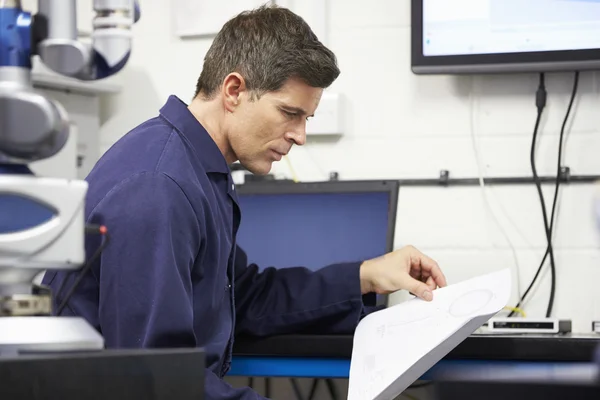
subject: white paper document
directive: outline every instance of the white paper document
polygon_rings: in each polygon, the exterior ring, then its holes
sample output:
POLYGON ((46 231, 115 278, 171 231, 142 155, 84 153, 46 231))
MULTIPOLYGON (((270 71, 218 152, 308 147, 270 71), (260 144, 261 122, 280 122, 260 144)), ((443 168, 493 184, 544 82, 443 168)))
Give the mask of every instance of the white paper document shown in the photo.
POLYGON ((348 400, 390 400, 396 397, 483 324, 507 305, 511 291, 511 274, 509 268, 434 290, 434 299, 430 302, 415 298, 369 315, 362 320, 355 331, 349 378, 349 389, 348 400))

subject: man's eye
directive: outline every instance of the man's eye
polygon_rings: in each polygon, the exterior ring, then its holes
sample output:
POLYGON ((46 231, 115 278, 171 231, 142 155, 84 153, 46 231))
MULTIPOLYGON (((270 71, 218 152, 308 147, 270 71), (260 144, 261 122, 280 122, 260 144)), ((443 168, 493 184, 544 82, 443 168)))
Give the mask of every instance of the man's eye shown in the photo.
POLYGON ((289 117, 292 118, 298 116, 298 114, 296 113, 284 110, 283 109, 284 114, 289 117))

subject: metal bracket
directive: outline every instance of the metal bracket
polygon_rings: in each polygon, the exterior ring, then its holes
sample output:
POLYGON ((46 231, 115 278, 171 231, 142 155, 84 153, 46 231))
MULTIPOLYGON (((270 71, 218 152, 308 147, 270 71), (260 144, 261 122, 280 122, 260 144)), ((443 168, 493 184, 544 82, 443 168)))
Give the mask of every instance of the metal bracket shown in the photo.
POLYGON ((559 180, 562 182, 569 182, 571 177, 570 168, 567 166, 563 166, 560 168, 559 175, 559 180))
POLYGON ((441 170, 439 174, 439 184, 445 186, 446 186, 449 184, 450 174, 448 170, 441 170))

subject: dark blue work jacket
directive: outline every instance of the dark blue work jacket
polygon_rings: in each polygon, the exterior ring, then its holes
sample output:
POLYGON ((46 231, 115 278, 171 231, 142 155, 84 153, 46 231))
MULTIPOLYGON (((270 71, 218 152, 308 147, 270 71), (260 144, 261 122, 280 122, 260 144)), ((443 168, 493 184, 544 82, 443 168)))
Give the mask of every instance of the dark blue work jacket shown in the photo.
MULTIPOLYGON (((301 267, 277 270, 271 267, 259 273, 257 265, 248 265, 246 255, 236 244, 236 235, 241 219, 235 188, 225 158, 209 135, 180 99, 171 96, 155 118, 149 120, 129 132, 104 154, 88 177, 89 187, 86 205, 86 221, 106 225, 111 239, 61 315, 77 315, 83 317, 104 336, 107 348, 173 347, 202 346, 207 350, 206 395, 208 399, 253 399, 261 397, 249 389, 234 389, 222 380, 230 366, 234 335, 266 335, 297 332, 332 333, 352 332, 360 319, 366 299, 360 294, 359 263, 331 265, 315 273, 301 267)), ((49 271, 43 279, 56 291, 67 275, 67 289, 72 283, 73 275, 49 271)), ((86 242, 87 257, 91 256, 100 244, 98 236, 88 235, 86 242)), ((63 299, 54 298, 54 307, 63 299)))

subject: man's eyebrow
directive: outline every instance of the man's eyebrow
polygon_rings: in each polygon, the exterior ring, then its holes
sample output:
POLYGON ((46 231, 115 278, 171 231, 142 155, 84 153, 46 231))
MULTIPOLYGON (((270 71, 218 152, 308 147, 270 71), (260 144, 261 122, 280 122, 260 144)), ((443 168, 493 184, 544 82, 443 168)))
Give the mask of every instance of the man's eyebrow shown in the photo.
MULTIPOLYGON (((281 102, 280 107, 288 111, 298 114, 303 115, 307 115, 308 113, 301 108, 297 107, 291 106, 282 103, 281 102)), ((313 115, 310 115, 310 117, 313 117, 313 115)))

